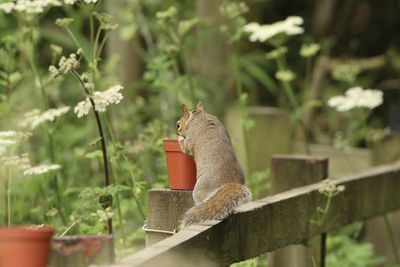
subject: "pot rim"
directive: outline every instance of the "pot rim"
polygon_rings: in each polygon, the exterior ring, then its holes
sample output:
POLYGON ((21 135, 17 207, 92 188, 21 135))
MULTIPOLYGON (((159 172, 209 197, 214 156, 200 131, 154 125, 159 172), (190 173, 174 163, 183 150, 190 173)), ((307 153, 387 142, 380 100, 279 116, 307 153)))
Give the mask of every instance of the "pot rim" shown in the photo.
POLYGON ((163 148, 165 152, 181 152, 180 146, 179 145, 178 140, 174 139, 164 139, 163 142, 163 148))
POLYGON ((0 239, 19 238, 23 239, 28 238, 50 239, 53 235, 55 233, 55 229, 53 227, 49 226, 12 226, 8 227, 0 227, 0 239))

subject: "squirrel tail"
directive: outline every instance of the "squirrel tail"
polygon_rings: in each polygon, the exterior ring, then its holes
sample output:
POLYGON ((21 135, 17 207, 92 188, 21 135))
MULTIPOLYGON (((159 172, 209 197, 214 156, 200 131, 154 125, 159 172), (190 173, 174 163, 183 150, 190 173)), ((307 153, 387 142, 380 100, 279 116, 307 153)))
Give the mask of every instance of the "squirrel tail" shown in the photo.
POLYGON ((234 209, 241 204, 247 202, 251 199, 251 193, 249 189, 245 186, 241 184, 237 183, 229 183, 222 186, 216 190, 213 194, 198 205, 194 206, 186 212, 182 221, 180 225, 179 229, 182 229, 188 226, 193 224, 200 223, 207 220, 221 220, 233 213, 234 209))

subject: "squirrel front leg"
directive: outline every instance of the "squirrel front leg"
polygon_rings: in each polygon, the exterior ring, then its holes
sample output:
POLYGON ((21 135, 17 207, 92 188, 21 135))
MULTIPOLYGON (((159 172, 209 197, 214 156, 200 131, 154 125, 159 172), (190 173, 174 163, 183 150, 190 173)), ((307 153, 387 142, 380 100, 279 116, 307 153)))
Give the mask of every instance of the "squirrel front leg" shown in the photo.
POLYGON ((188 143, 186 139, 186 137, 179 135, 178 137, 178 141, 181 151, 186 154, 193 156, 193 155, 188 145, 188 143))

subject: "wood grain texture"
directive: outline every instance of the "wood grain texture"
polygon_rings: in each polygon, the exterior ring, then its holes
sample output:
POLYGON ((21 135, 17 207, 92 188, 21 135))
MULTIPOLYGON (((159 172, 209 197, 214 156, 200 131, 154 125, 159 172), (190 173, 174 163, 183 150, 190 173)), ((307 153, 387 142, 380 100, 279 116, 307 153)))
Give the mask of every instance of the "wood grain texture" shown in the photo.
POLYGON ((300 244, 319 234, 341 227, 356 221, 367 219, 400 209, 400 199, 397 195, 400 191, 400 162, 375 168, 357 175, 334 179, 329 182, 333 184, 346 186, 346 190, 333 199, 331 207, 321 228, 309 223, 310 219, 316 218, 316 207, 324 205, 326 199, 318 190, 326 186, 325 181, 294 189, 242 205, 237 210, 232 216, 221 222, 211 222, 201 225, 195 225, 181 232, 131 256, 112 266, 226 266, 232 263, 255 257, 263 253, 272 251, 290 244, 300 244))
MULTIPOLYGON (((294 188, 311 184, 322 180, 328 178, 328 157, 310 156, 301 156, 273 155, 271 162, 271 193, 274 194, 280 193, 294 188)), ((312 266, 311 252, 319 265, 320 249, 321 237, 314 237, 311 242, 312 247, 308 249, 303 245, 292 245, 278 249, 269 254, 269 265, 273 267, 305 267, 312 266)))
MULTIPOLYGON (((157 230, 174 231, 176 228, 184 213, 194 205, 194 201, 192 195, 192 191, 186 190, 152 189, 148 191, 148 205, 147 228, 157 230)), ((153 232, 147 232, 146 237, 146 246, 154 244, 170 236, 169 234, 153 232)))

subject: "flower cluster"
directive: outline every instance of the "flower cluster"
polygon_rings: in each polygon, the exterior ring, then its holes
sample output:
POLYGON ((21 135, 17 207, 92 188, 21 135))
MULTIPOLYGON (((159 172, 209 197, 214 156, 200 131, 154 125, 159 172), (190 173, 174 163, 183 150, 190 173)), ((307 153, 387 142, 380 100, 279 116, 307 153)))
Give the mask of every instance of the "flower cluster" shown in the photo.
POLYGON ((107 207, 106 209, 101 210, 97 210, 96 213, 92 213, 90 214, 94 217, 98 217, 99 221, 104 223, 108 221, 108 220, 112 218, 113 214, 111 207, 107 207))
POLYGON ((48 121, 53 121, 58 117, 66 113, 70 110, 70 106, 66 106, 56 109, 50 109, 42 113, 37 109, 35 109, 25 114, 24 115, 24 119, 20 122, 20 126, 24 127, 28 127, 33 130, 34 129, 41 124, 48 121))
POLYGON ((378 106, 382 104, 383 100, 383 94, 381 91, 372 89, 364 89, 360 87, 354 87, 349 89, 345 93, 343 97, 342 95, 331 97, 328 101, 328 105, 333 108, 340 112, 348 111, 354 108, 366 108, 373 109, 378 106))
POLYGON ((345 186, 343 185, 336 185, 331 182, 331 181, 328 180, 325 182, 326 184, 327 185, 319 189, 319 193, 329 196, 333 197, 342 192, 345 191, 345 186))
POLYGON ((7 150, 8 148, 16 145, 27 139, 30 135, 30 133, 26 133, 13 131, 0 131, 0 155, 4 154, 7 150))
POLYGON ((47 7, 56 6, 60 6, 63 4, 58 0, 17 0, 17 1, 1 3, 0 6, 0 10, 1 10, 7 14, 13 12, 11 11, 24 12, 30 14, 36 14, 44 12, 44 11, 47 7))
POLYGON ((255 41, 263 42, 281 33, 285 33, 287 35, 295 35, 303 33, 304 29, 299 25, 303 25, 303 19, 298 16, 289 16, 285 20, 276 22, 272 24, 261 25, 255 22, 250 23, 244 26, 243 31, 250 33, 249 41, 253 42, 257 42, 255 41))
POLYGON ((61 166, 57 164, 48 165, 44 164, 45 165, 40 165, 26 168, 23 173, 25 176, 38 175, 44 174, 49 172, 52 171, 57 170, 61 168, 61 166))
MULTIPOLYGON (((76 3, 77 2, 79 1, 77 0, 64 0, 65 4, 72 5, 76 3)), ((89 4, 94 4, 98 2, 98 0, 83 0, 84 3, 89 4)))
MULTIPOLYGON (((120 85, 115 85, 106 90, 102 92, 98 91, 93 93, 90 97, 94 102, 95 106, 95 110, 99 112, 105 112, 108 105, 113 104, 117 104, 123 99, 123 95, 119 92, 124 88, 120 85)), ((79 118, 84 117, 82 116, 87 115, 92 107, 88 96, 85 100, 78 103, 74 110, 78 117, 79 118)))
POLYGON ((54 78, 58 76, 59 75, 63 75, 67 74, 73 70, 77 69, 79 66, 79 60, 77 56, 82 54, 83 50, 79 48, 76 53, 71 53, 68 57, 62 56, 58 64, 58 68, 52 65, 49 67, 49 71, 52 77, 54 78))
POLYGON ((233 19, 241 16, 249 11, 249 7, 247 6, 245 2, 233 2, 235 1, 230 2, 226 1, 221 7, 220 9, 221 13, 228 17, 228 18, 233 19))
POLYGON ((23 153, 25 154, 9 156, 3 157, 0 159, 3 164, 8 166, 12 166, 17 169, 26 169, 30 167, 30 163, 29 158, 27 153, 23 153))

